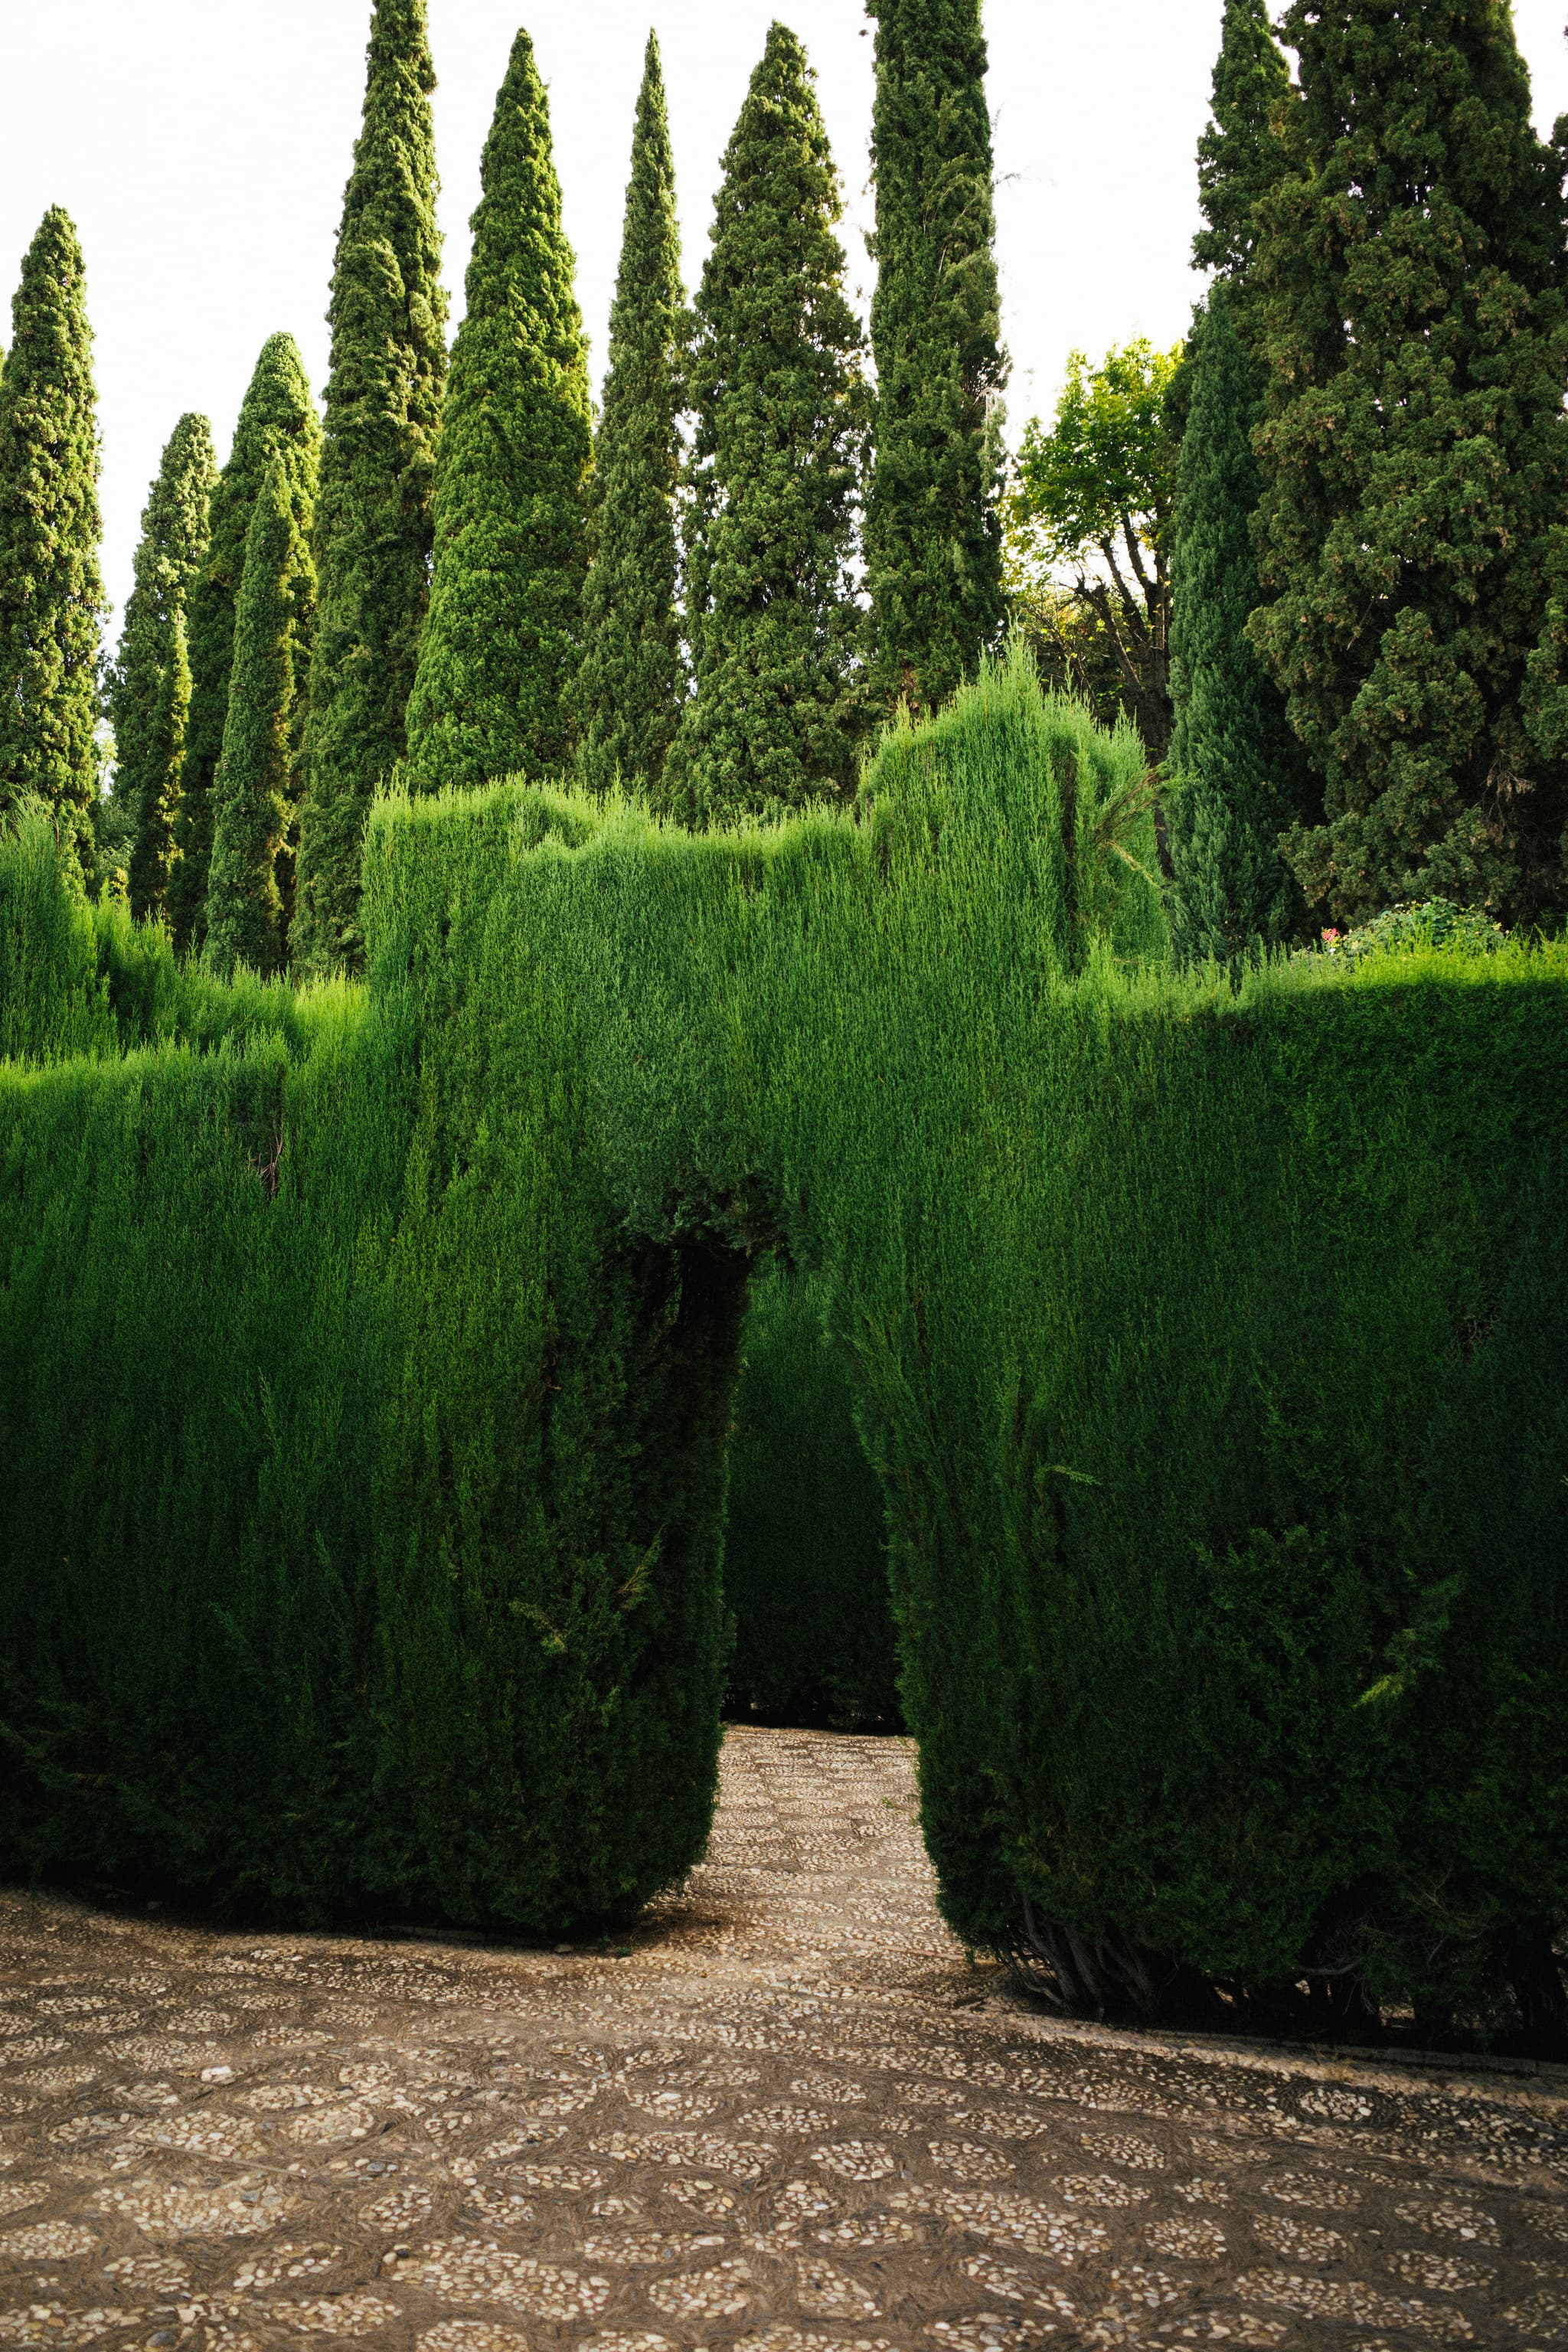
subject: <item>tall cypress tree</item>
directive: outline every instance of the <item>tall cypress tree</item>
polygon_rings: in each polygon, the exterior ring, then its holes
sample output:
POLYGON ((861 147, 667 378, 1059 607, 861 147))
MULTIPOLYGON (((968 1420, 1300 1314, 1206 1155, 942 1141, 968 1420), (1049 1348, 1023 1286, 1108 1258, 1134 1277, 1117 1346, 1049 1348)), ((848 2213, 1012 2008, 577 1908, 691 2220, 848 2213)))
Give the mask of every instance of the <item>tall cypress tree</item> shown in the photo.
POLYGON ((844 295, 839 186, 805 51, 794 34, 774 22, 731 138, 697 308, 699 327, 690 383, 698 417, 689 611, 696 682, 667 762, 661 798, 689 824, 704 824, 750 812, 795 807, 854 784, 859 693, 854 666, 860 625, 848 578, 868 404, 859 367, 862 334, 844 295))
POLYGON ((586 350, 574 289, 574 257, 563 234, 546 96, 528 34, 517 32, 481 164, 482 199, 472 218, 474 247, 466 281, 467 313, 457 335, 435 476, 435 571, 407 720, 409 780, 416 789, 471 784, 516 772, 537 777, 562 767, 570 758, 574 729, 564 698, 581 657, 582 595, 586 565, 585 488, 592 447, 586 350))
POLYGON ((1306 764, 1286 719, 1284 699, 1243 633, 1260 597, 1251 522, 1263 489, 1251 436, 1261 418, 1264 373, 1254 347, 1258 299, 1253 278, 1259 205, 1287 170, 1291 82, 1262 0, 1226 0, 1211 96, 1211 121, 1198 141, 1199 195, 1206 225, 1194 239, 1194 262, 1217 273, 1207 304, 1196 313, 1174 404, 1184 415, 1172 541, 1171 686, 1174 724, 1167 766, 1174 785, 1167 803, 1173 937, 1180 955, 1233 962, 1258 946, 1276 943, 1300 927, 1304 912, 1300 892, 1279 854, 1279 834, 1309 808, 1306 764))
POLYGON ((980 0, 866 0, 877 25, 874 142, 878 279, 870 317, 878 381, 874 461, 866 504, 865 547, 877 691, 885 707, 902 696, 928 710, 950 694, 998 635, 1003 618, 998 439, 993 403, 1005 379, 995 257, 992 149, 980 0))
POLYGON ((591 511, 592 562, 584 597, 584 656, 572 696, 581 729, 581 760, 586 780, 602 792, 620 779, 628 788, 657 792, 680 713, 682 688, 675 499, 679 467, 679 414, 685 314, 671 148, 657 37, 650 31, 636 118, 619 271, 610 321, 608 363, 595 454, 591 511))
POLYGON ((1295 0, 1282 28, 1300 57, 1294 169, 1263 202, 1255 275, 1261 288, 1261 348, 1268 365, 1261 577, 1269 600, 1249 623, 1250 635, 1288 696, 1291 723, 1325 780, 1325 822, 1296 830, 1290 855, 1310 898, 1338 922, 1355 922, 1388 905, 1442 895, 1504 917, 1527 917, 1562 898, 1568 771, 1532 740, 1529 656, 1546 616, 1552 526, 1568 503, 1568 424, 1563 413, 1563 352, 1568 331, 1561 161, 1532 131, 1528 79, 1502 0, 1295 0))
POLYGON ((182 415, 166 446, 146 504, 116 663, 108 681, 108 708, 115 735, 117 766, 112 798, 131 835, 129 877, 132 908, 140 917, 163 914, 177 852, 175 834, 190 689, 185 617, 189 593, 205 557, 216 468, 210 425, 205 415, 182 415))
POLYGON ((428 596, 435 450, 447 363, 430 93, 435 85, 424 0, 374 0, 363 114, 339 236, 330 310, 331 352, 315 541, 319 603, 306 735, 306 796, 301 820, 292 958, 302 973, 356 966, 360 958, 359 871, 363 833, 371 798, 405 753, 406 709, 428 596))
POLYGON ((228 704, 237 606, 251 516, 274 457, 283 457, 297 527, 309 533, 314 514, 321 455, 321 425, 300 352, 291 336, 279 332, 265 342, 241 406, 229 455, 212 494, 210 535, 205 561, 189 593, 187 630, 193 685, 182 773, 177 862, 167 898, 177 946, 199 950, 205 936, 205 900, 212 845, 212 791, 222 747, 228 704))
POLYGON ((1300 894, 1279 851, 1279 835, 1299 814, 1300 754, 1286 721, 1283 701, 1245 636, 1246 622, 1259 595, 1249 526, 1261 485, 1249 435, 1257 408, 1256 373, 1236 331, 1231 287, 1222 276, 1194 324, 1189 363, 1187 421, 1179 456, 1171 562, 1173 600, 1171 645, 1174 722, 1168 767, 1175 784, 1167 805, 1173 942, 1182 958, 1230 962, 1289 937, 1300 921, 1300 894))
POLYGON ((223 746, 214 788, 214 823, 205 958, 214 969, 228 973, 239 961, 266 974, 284 967, 293 877, 289 834, 298 801, 315 574, 286 461, 281 453, 273 457, 253 508, 235 622, 232 670, 223 746))
POLYGON ((83 257, 74 225, 62 209, 47 212, 26 257, 13 310, 13 337, 0 389, 0 816, 24 795, 38 795, 56 811, 61 833, 84 861, 89 856, 99 765, 97 747, 99 627, 105 603, 100 569, 99 446, 83 257))
POLYGON ((1225 274, 1235 290, 1248 278, 1259 231, 1257 208, 1280 178, 1286 161, 1281 142, 1292 95, 1288 64, 1272 29, 1265 0, 1225 0, 1221 43, 1211 84, 1211 121, 1197 142, 1199 200, 1206 225, 1194 238, 1195 266, 1225 274))

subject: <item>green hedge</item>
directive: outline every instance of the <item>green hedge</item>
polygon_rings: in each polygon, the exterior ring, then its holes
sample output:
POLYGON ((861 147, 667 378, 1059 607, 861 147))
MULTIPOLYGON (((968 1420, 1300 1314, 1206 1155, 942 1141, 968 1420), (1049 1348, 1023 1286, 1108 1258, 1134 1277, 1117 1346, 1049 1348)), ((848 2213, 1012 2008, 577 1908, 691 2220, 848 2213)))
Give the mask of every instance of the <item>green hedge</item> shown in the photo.
POLYGON ((1015 666, 882 746, 858 814, 700 839, 521 788, 377 809, 366 848, 369 996, 303 1010, 314 1031, 0 1079, 0 1517, 12 1768, 0 1843, 12 1862, 156 1853, 299 1906, 367 1886, 468 1915, 552 1920, 658 1883, 700 1845, 722 1674, 717 1550, 722 1449, 748 1256, 777 1249, 824 1284, 883 1502, 925 1827, 947 1916, 973 1941, 1032 1949, 1059 1992, 1159 2006, 1203 1981, 1245 1991, 1319 1980, 1421 2009, 1562 2017, 1550 1938, 1567 1915, 1568 950, 1436 949, 1184 978, 1167 968, 1137 741, 1105 738, 1015 666))
POLYGON ((724 1641, 719 1580, 723 1441, 742 1317, 742 1262, 694 1235, 666 1243, 619 1232, 589 1144, 572 1017, 536 961, 517 957, 496 896, 507 860, 485 811, 429 834, 378 989, 306 997, 288 1034, 222 1034, 213 1045, 0 1074, 0 1855, 5 1866, 175 1884, 309 1919, 372 1907, 548 1928, 631 1906, 686 1869, 706 1839, 715 1780, 724 1641))
POLYGON ((855 1425, 852 1389, 838 1348, 825 1327, 831 1303, 823 1277, 773 1264, 756 1276, 747 1318, 729 1456, 729 1496, 724 1554, 724 1595, 736 1624, 726 1709, 735 1715, 845 1729, 901 1728, 881 1492, 855 1425))

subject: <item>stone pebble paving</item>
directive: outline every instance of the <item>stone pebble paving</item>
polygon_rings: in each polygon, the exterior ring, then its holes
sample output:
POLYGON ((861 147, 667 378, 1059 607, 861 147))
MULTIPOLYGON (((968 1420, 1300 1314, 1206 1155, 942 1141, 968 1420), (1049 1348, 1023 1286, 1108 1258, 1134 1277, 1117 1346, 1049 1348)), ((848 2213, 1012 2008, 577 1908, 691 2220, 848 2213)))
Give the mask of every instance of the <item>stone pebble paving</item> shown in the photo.
POLYGON ((914 1820, 913 1753, 906 1742, 744 1728, 729 1734, 711 1858, 636 1929, 628 1957, 608 1948, 211 1932, 0 1890, 0 2348, 143 2346, 248 2352, 352 2342, 437 2352, 1027 2352, 1029 2347, 1483 2347, 1568 2346, 1568 2100, 1547 2077, 1421 2074, 1378 2063, 1315 2061, 1052 2021, 968 1958, 942 1927, 914 1820))

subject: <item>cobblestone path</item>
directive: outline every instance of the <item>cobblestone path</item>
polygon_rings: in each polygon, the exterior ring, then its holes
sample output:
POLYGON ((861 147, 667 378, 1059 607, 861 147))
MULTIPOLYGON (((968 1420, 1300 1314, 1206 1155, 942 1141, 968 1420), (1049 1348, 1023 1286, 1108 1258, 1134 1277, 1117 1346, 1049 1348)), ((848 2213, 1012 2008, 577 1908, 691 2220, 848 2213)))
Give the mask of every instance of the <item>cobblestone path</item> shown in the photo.
POLYGON ((1541 2080, 1413 2078, 1390 2066, 1318 2063, 1051 2022, 968 1964, 938 1923, 912 1816, 912 1754, 904 1743, 747 1729, 730 1735, 713 1858, 637 1933, 631 1952, 190 1931, 0 1893, 0 2347, 296 2347, 346 2339, 430 2352, 986 2352, 1024 2347, 1534 2347, 1568 2344, 1568 2100, 1541 2080))

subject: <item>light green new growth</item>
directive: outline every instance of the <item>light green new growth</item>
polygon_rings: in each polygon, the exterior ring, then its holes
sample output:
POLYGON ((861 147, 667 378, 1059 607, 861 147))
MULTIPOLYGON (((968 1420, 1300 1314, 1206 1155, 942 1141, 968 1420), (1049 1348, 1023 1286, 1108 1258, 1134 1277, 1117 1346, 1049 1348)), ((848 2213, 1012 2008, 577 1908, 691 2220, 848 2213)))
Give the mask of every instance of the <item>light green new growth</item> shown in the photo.
POLYGON ((236 618, 233 666, 223 748, 214 788, 214 831, 205 956, 212 969, 226 974, 240 961, 264 976, 284 968, 292 886, 289 833, 299 797, 299 771, 315 578, 284 457, 274 457, 253 510, 236 618))
POLYGON ((110 821, 130 836, 129 898, 136 917, 163 916, 177 857, 176 829, 191 689, 186 614, 191 589, 207 553, 210 501, 216 476, 210 426, 205 415, 183 415, 169 440, 142 515, 142 535, 134 558, 134 585, 127 601, 118 657, 108 681, 107 706, 114 731, 117 765, 110 821))
POLYGON ((231 450, 212 495, 209 550, 188 602, 188 639, 193 682, 182 778, 178 842, 179 856, 167 898, 176 946, 199 950, 205 937, 205 905, 212 845, 214 782, 224 742, 234 649, 235 617, 251 518, 274 457, 282 456, 289 482, 295 526, 308 537, 312 525, 321 456, 321 425, 300 352, 291 335, 279 333, 264 344, 239 412, 231 450))
POLYGON ((446 315, 436 203, 437 186, 429 96, 435 86, 424 0, 376 0, 368 52, 367 91, 337 247, 330 310, 331 353, 314 547, 319 600, 306 735, 306 798, 301 815, 292 960, 301 976, 358 967, 361 847, 367 811, 377 786, 390 781, 405 747, 405 718, 429 591, 435 454, 447 369, 446 315))
POLYGON ((97 745, 99 629, 105 604, 100 570, 99 446, 83 257, 74 224, 55 206, 47 212, 28 250, 12 310, 13 338, 0 387, 0 818, 28 795, 45 801, 83 866, 90 859, 99 767, 97 745))
POLYGON ((838 183, 805 51, 792 32, 774 23, 727 151, 712 243, 701 282, 689 392, 697 415, 688 611, 696 685, 668 760, 661 801, 694 826, 761 810, 787 810, 852 788, 862 723, 856 666, 861 625, 849 573, 868 401, 859 365, 862 336, 843 291, 844 253, 834 229, 841 212, 838 183))
POLYGON ((573 746, 572 720, 564 698, 582 656, 582 589, 587 563, 584 499, 591 436, 586 350, 574 284, 574 257, 562 230, 560 190, 552 154, 548 103, 527 32, 517 33, 483 157, 465 315, 456 341, 435 476, 435 572, 407 721, 407 781, 418 791, 479 783, 514 772, 537 779, 565 767, 573 746))
POLYGON ((598 792, 615 786, 657 793, 680 713, 683 684, 674 500, 679 471, 679 427, 685 317, 672 158, 657 37, 650 32, 637 112, 619 271, 610 320, 608 358, 591 488, 591 562, 584 599, 584 656, 572 695, 581 730, 580 754, 584 779, 598 792))

